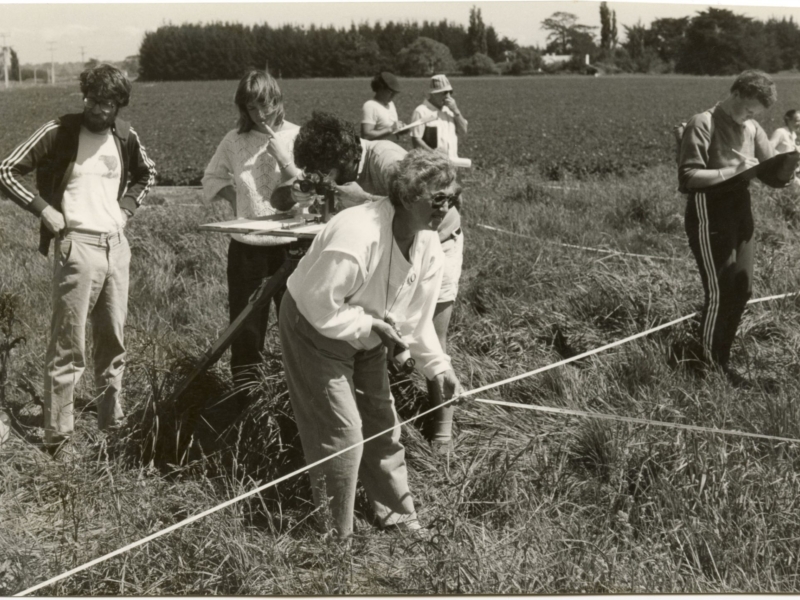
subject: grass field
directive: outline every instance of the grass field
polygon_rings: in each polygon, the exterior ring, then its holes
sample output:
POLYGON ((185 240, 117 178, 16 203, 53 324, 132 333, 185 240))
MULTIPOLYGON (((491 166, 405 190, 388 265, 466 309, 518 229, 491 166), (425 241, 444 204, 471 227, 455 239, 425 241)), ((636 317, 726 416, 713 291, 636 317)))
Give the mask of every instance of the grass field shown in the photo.
MULTIPOLYGON (((313 529, 306 476, 294 479, 37 593, 51 595, 310 594, 800 592, 800 450, 797 445, 488 406, 467 400, 456 411, 456 454, 447 462, 430 452, 416 423, 403 429, 411 485, 422 519, 435 533, 428 542, 382 533, 367 525, 367 500, 358 498, 359 531, 351 547, 342 547, 313 529)), ((677 193, 671 126, 722 98, 729 81, 711 78, 564 78, 454 80, 472 134, 461 153, 474 159, 476 168, 464 174, 465 269, 450 331, 451 355, 467 390, 529 371, 696 311, 703 292, 683 234, 684 197, 677 193), (656 255, 673 260, 636 259, 574 250, 561 243, 656 255), (480 223, 523 234, 527 239, 482 229, 480 223)), ((89 404, 91 376, 81 382, 75 461, 55 462, 16 437, 0 447, 0 595, 18 592, 287 473, 303 464, 282 378, 279 342, 273 327, 268 336, 260 401, 233 427, 219 434, 216 406, 230 390, 226 357, 176 407, 165 401, 172 386, 226 325, 225 242, 222 235, 198 233, 197 224, 228 218, 225 206, 203 204, 197 190, 156 190, 128 228, 133 252, 127 337, 126 426, 117 440, 99 436, 89 404)), ((758 384, 740 391, 713 373, 702 377, 679 360, 691 328, 685 323, 602 354, 488 392, 480 397, 788 437, 800 439, 800 302, 790 299, 749 307, 734 348, 734 364, 758 384)), ((0 358, 8 363, 4 402, 30 443, 39 441, 41 381, 48 323, 51 263, 36 253, 37 225, 31 215, 4 201, 0 207, 0 358), (3 350, 16 335, 26 338, 9 353, 3 350)), ((136 85, 129 115, 168 183, 195 183, 220 138, 232 125, 232 83, 136 85)), ((800 290, 800 209, 796 195, 753 186, 757 243, 755 297, 800 290)), ((356 121, 367 81, 282 81, 290 120, 301 123, 313 108, 329 108, 356 121)), ((13 125, 0 132, 3 155, 46 118, 77 105, 79 97, 41 88, 0 95, 0 108, 13 125)), ((419 379, 394 385, 402 419, 424 409, 423 383, 419 379)), ((799 90, 797 79, 778 80, 781 102, 761 121, 770 132, 799 90)), ((423 92, 423 81, 411 81, 397 108, 407 116, 423 92)))

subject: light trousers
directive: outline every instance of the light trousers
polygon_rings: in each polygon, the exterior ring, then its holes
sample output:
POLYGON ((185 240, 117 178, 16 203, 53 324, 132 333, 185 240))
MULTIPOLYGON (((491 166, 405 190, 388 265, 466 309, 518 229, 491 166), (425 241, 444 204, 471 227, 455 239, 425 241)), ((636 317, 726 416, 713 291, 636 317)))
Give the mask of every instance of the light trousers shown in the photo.
MULTIPOLYGON (((288 291, 283 298, 279 318, 279 324, 286 380, 307 463, 312 463, 392 427, 399 423, 389 386, 385 349, 382 345, 370 350, 358 350, 347 342, 328 338, 319 333, 300 313, 291 295, 288 291)), ((319 507, 328 506, 333 527, 340 537, 346 537, 352 533, 356 486, 359 475, 380 525, 385 526, 416 520, 415 508, 408 486, 404 449, 400 442, 400 427, 395 428, 371 441, 354 448, 312 469, 310 474, 315 504, 319 507)))
POLYGON ((74 431, 74 390, 85 369, 85 335, 87 323, 91 319, 93 338, 93 361, 95 381, 98 428, 105 429, 118 423, 123 417, 120 396, 125 359, 123 330, 127 314, 127 302, 129 282, 130 248, 124 234, 88 234, 71 232, 56 242, 52 294, 53 309, 50 336, 45 359, 44 410, 45 441, 50 443, 59 441, 74 431))

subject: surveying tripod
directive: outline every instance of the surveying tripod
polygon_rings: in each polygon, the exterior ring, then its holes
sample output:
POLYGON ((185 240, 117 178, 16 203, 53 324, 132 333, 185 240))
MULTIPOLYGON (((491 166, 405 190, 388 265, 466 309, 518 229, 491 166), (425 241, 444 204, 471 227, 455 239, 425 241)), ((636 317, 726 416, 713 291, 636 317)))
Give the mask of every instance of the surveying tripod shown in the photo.
POLYGON ((168 400, 175 401, 184 393, 196 378, 216 363, 242 329, 243 326, 256 310, 268 304, 279 290, 286 282, 310 246, 316 235, 334 214, 335 197, 333 187, 327 186, 324 190, 320 216, 309 221, 304 220, 286 225, 281 225, 279 221, 288 220, 292 215, 280 214, 258 221, 261 225, 266 222, 276 224, 276 228, 265 230, 249 229, 237 221, 201 226, 201 230, 249 233, 254 231, 277 236, 297 239, 296 245, 277 272, 265 279, 260 286, 251 296, 247 305, 231 324, 226 328, 215 342, 203 353, 192 370, 173 391, 168 400))

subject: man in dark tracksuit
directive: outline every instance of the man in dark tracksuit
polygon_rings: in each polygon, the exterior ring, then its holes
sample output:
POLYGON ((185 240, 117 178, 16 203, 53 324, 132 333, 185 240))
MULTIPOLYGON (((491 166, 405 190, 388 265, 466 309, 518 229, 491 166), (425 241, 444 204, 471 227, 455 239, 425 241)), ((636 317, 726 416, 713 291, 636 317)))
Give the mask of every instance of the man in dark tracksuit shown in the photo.
POLYGON ((752 288, 754 249, 754 226, 748 181, 725 183, 739 173, 772 156, 773 152, 767 135, 754 118, 776 102, 777 94, 774 83, 766 74, 756 71, 745 71, 736 79, 727 98, 709 110, 694 116, 687 124, 681 143, 679 166, 680 190, 689 194, 686 211, 685 226, 690 246, 698 264, 705 295, 700 324, 700 336, 706 360, 720 367, 733 383, 738 385, 746 382, 728 364, 733 341, 752 288))
POLYGON ((53 309, 49 342, 45 358, 44 410, 45 444, 57 450, 74 430, 73 396, 75 387, 85 368, 85 331, 88 319, 92 322, 98 428, 108 429, 118 425, 123 415, 120 396, 125 360, 123 333, 127 313, 130 249, 123 230, 127 222, 141 204, 155 178, 155 169, 134 129, 117 117, 120 108, 128 105, 131 85, 122 72, 110 65, 100 65, 82 72, 80 78, 84 112, 66 115, 45 124, 0 163, 0 191, 41 220, 39 250, 46 255, 53 239, 55 246, 52 295, 53 309), (23 185, 19 179, 34 170, 38 194, 23 185))

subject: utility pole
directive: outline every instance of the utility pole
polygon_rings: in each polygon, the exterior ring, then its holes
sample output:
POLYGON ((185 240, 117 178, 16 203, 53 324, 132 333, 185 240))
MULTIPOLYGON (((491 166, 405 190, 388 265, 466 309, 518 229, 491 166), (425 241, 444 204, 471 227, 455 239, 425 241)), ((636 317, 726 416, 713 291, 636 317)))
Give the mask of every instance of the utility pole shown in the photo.
POLYGON ((47 42, 51 56, 51 85, 55 85, 55 79, 54 60, 54 56, 55 42, 47 42))
POLYGON ((80 46, 81 52, 81 61, 82 65, 85 64, 84 53, 85 55, 84 51, 85 47, 84 46, 80 46))
POLYGON ((3 51, 3 64, 4 78, 5 88, 9 88, 8 73, 8 69, 10 62, 10 53, 9 49, 6 44, 7 33, 0 33, 3 39, 2 49, 3 51))

